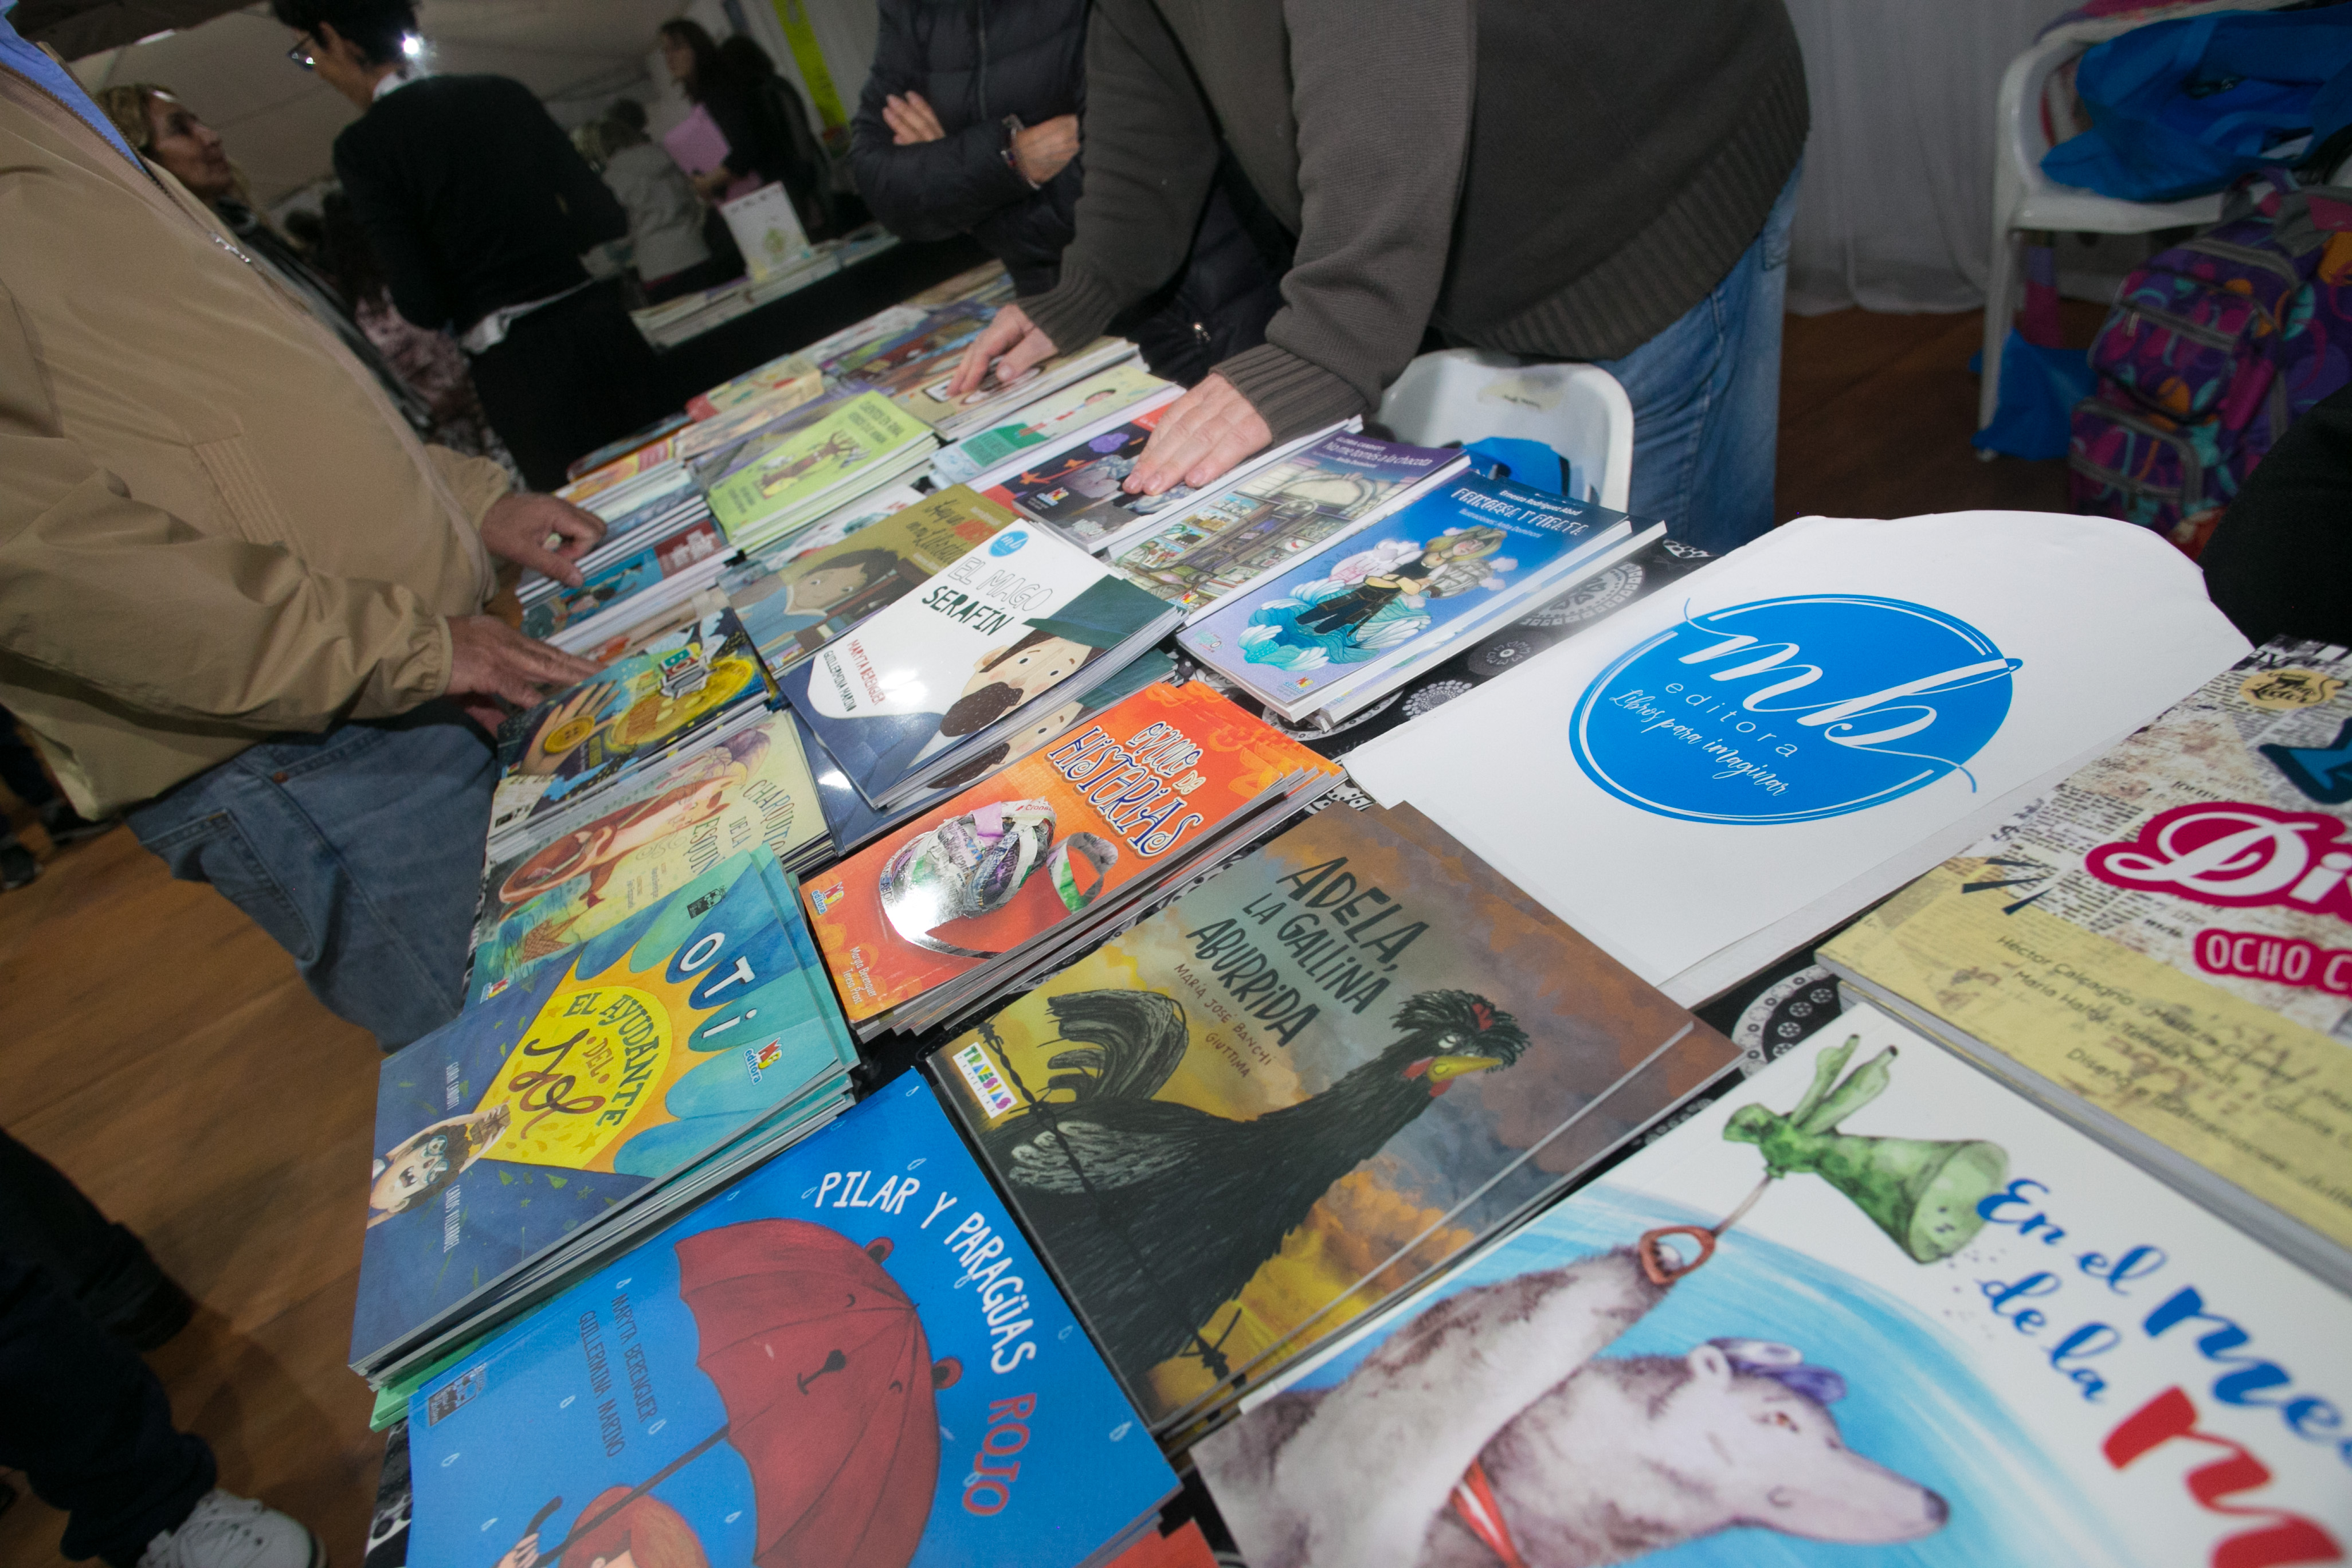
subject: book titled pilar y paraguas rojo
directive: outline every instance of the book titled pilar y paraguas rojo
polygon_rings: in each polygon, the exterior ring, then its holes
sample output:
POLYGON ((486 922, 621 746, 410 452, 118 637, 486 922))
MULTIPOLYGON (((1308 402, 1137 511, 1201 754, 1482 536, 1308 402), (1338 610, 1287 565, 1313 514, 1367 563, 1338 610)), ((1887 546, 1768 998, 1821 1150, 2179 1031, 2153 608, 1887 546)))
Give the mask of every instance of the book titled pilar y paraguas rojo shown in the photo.
POLYGON ((757 1129, 794 1120, 796 1109, 840 1096, 856 1053, 803 926, 796 896, 763 846, 732 857, 654 907, 491 994, 447 1025, 388 1058, 381 1068, 369 1205, 352 1351, 355 1366, 381 1365, 427 1332, 492 1300, 503 1282, 656 1192, 667 1180, 757 1129))
POLYGON ((1730 1064, 1731 1046, 1559 922, 1413 813, 1330 810, 1316 816, 1052 977, 933 1057, 933 1069, 1079 1312, 1156 1430, 1214 1407, 1557 1192, 1730 1064))
POLYGON ((902 826, 803 887, 811 923, 853 1023, 874 1017, 1030 942, 1133 883, 1159 880, 1166 868, 1183 866, 1251 808, 1309 778, 1336 777, 1338 769, 1197 683, 1146 686, 1047 750, 1031 754, 902 826))

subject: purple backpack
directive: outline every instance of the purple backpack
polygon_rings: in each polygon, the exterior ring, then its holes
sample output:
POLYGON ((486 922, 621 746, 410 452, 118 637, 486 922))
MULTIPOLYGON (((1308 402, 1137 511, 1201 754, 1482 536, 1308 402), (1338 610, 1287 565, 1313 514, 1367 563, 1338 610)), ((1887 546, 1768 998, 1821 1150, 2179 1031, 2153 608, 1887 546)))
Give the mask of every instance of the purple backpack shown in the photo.
POLYGON ((2156 256, 2131 275, 2088 353, 2097 389, 2073 410, 2069 458, 2070 499, 2075 511, 2114 516, 2158 530, 2194 556, 2246 476, 2298 416, 2352 379, 2352 188, 2297 187, 2284 173, 2267 172, 2242 182, 2215 226, 2156 256))

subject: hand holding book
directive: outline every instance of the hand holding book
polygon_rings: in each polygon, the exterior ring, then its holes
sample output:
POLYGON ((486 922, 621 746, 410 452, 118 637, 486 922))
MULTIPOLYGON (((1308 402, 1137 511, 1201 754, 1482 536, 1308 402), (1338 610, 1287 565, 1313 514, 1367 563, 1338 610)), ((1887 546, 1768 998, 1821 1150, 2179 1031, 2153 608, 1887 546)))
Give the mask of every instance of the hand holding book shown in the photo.
POLYGON ((1248 400, 1223 375, 1212 374, 1174 403, 1161 421, 1135 471, 1124 482, 1130 493, 1158 495, 1181 482, 1195 489, 1205 487, 1272 442, 1272 430, 1248 400))

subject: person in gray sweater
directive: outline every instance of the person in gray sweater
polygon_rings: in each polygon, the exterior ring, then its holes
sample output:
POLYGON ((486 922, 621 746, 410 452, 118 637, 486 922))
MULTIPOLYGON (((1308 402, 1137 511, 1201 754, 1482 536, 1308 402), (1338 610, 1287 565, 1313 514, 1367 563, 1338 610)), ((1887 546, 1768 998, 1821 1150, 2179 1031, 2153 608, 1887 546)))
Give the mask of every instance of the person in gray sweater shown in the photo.
POLYGON ((1636 415, 1632 510, 1667 520, 1674 537, 1719 552, 1769 529, 1787 234, 1809 115, 1801 55, 1780 0, 1097 0, 1087 40, 1087 176, 1058 284, 1003 310, 958 370, 957 395, 1081 344, 1181 266, 1223 143, 1293 243, 1293 257, 1265 343, 1229 358, 1171 409, 1127 484, 1139 494, 1207 483, 1263 447, 1377 407, 1381 393, 1424 347, 1468 345, 1538 359, 1595 361, 1624 383, 1636 415))

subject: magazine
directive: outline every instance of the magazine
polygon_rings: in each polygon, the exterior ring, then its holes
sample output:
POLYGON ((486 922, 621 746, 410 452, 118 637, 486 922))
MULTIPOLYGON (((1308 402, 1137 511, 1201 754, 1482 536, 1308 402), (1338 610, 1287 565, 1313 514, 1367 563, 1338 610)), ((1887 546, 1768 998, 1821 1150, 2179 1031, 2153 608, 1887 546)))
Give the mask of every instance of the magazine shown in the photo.
POLYGON ((2091 1568, 2336 1563, 2352 1531, 2341 1434, 2296 1416, 2352 1399, 2341 1349, 2352 1303, 1873 1009, 1862 1007, 1328 1355, 1193 1450, 1220 1512, 1253 1568, 1404 1568, 1437 1562, 1937 1568, 2057 1563, 2091 1568))
POLYGON ((1156 1431, 1235 1394, 1547 1199, 1731 1064, 1730 1045, 1619 966, 1436 832, 1405 814, 1327 810, 1207 880, 940 1050, 932 1068, 1065 1289, 1156 1431))
POLYGON ((411 1562, 475 1568, 529 1562, 667 1568, 763 1563, 843 1568, 1075 1568, 1106 1560, 1139 1531, 1157 1537, 1157 1511, 1178 1484, 923 1083, 909 1077, 656 1232, 421 1387, 409 1405, 415 1488, 411 1562))

